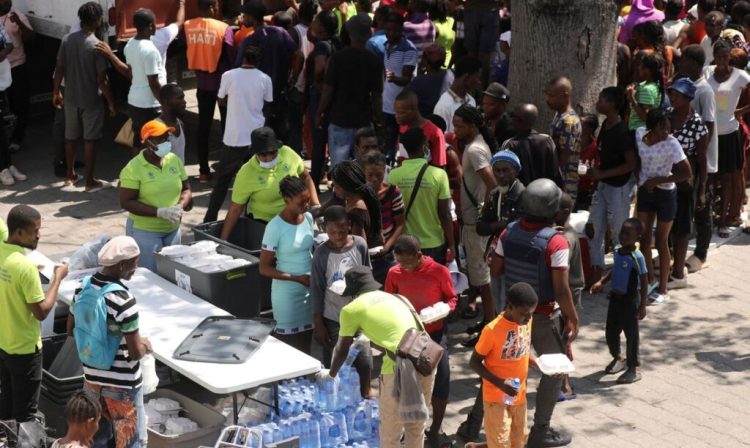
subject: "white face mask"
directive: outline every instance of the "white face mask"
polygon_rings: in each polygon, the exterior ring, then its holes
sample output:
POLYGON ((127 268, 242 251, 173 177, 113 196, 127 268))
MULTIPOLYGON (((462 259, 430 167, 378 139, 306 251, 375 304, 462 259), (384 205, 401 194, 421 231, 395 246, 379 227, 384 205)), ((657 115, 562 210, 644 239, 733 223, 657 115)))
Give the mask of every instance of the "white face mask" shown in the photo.
POLYGON ((278 161, 278 155, 277 157, 270 161, 266 162, 262 161, 259 158, 258 161, 260 166, 265 169, 272 169, 277 165, 278 161))
POLYGON ((154 151, 155 155, 160 158, 162 158, 166 156, 172 149, 172 143, 171 141, 167 141, 159 144, 154 151))

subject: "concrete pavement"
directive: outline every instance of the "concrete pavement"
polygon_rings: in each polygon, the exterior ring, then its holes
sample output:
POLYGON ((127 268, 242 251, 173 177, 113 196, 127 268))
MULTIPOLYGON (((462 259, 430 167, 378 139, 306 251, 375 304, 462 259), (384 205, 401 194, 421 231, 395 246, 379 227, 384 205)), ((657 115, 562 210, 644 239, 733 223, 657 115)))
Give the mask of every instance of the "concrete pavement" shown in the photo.
MULTIPOLYGON (((574 345, 576 372, 571 380, 579 398, 557 405, 552 425, 564 427, 574 434, 573 447, 737 447, 750 445, 750 414, 747 403, 750 380, 750 305, 745 281, 750 277, 750 236, 740 235, 709 253, 710 267, 689 277, 690 287, 672 293, 670 303, 648 308, 649 316, 641 323, 641 347, 643 381, 623 387, 614 383, 616 376, 603 376, 603 368, 610 360, 604 340, 604 326, 607 305, 604 296, 584 296, 579 338, 574 345)), ((23 151, 14 155, 14 163, 31 179, 0 190, 0 213, 4 218, 12 205, 23 203, 39 208, 44 218, 40 250, 50 255, 67 253, 100 234, 124 234, 125 213, 119 208, 116 189, 86 194, 82 188, 61 188, 62 180, 52 175, 51 117, 35 117, 23 151)), ((470 322, 453 323, 450 342, 452 381, 451 401, 444 426, 446 433, 453 434, 472 404, 478 381, 467 365, 470 351, 459 344, 465 335, 460 333, 470 322)), ((110 142, 124 118, 108 123, 97 166, 97 177, 113 181, 129 158, 129 151, 110 142)), ((210 191, 210 187, 193 182, 196 209, 184 216, 185 239, 191 239, 189 226, 201 222, 210 191)), ((529 423, 532 421, 537 374, 533 374, 529 391, 529 423)), ((194 156, 189 148, 188 173, 198 175, 194 156)), ((195 137, 192 127, 188 125, 188 143, 195 137)))

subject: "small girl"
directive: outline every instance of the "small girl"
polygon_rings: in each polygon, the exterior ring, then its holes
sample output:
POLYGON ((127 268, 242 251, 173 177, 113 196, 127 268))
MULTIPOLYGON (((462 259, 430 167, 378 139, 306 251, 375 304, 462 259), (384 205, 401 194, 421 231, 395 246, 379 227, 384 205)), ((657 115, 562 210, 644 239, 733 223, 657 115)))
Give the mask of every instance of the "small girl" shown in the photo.
POLYGON ((55 441, 51 448, 87 448, 93 446, 93 438, 99 426, 99 422, 101 414, 101 407, 97 400, 82 390, 75 393, 68 402, 65 409, 65 414, 68 428, 65 436, 55 441))
POLYGON ((662 106, 665 97, 664 92, 664 84, 662 72, 663 59, 657 53, 651 53, 643 56, 640 61, 638 72, 638 78, 641 82, 637 84, 631 84, 627 89, 628 100, 630 105, 629 129, 633 131, 638 128, 645 127, 646 117, 650 109, 662 106))

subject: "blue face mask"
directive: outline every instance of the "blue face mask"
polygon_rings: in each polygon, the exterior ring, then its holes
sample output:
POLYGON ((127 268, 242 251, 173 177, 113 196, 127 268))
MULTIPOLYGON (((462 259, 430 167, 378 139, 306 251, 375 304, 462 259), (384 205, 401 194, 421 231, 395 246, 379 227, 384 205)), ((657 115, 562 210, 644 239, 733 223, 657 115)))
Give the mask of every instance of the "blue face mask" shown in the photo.
POLYGON ((166 156, 172 149, 172 145, 171 141, 168 141, 161 143, 157 146, 155 150, 153 150, 156 156, 160 158, 162 158, 166 156))

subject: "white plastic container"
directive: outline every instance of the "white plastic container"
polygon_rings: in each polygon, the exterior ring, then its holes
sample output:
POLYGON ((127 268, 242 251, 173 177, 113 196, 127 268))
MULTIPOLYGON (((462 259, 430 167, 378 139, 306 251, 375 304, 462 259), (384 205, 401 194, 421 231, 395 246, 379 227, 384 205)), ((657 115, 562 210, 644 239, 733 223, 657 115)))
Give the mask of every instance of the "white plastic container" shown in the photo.
POLYGON ((575 371, 575 367, 565 354, 558 353, 556 354, 548 354, 542 355, 537 358, 537 363, 543 374, 550 375, 569 374, 575 371))

